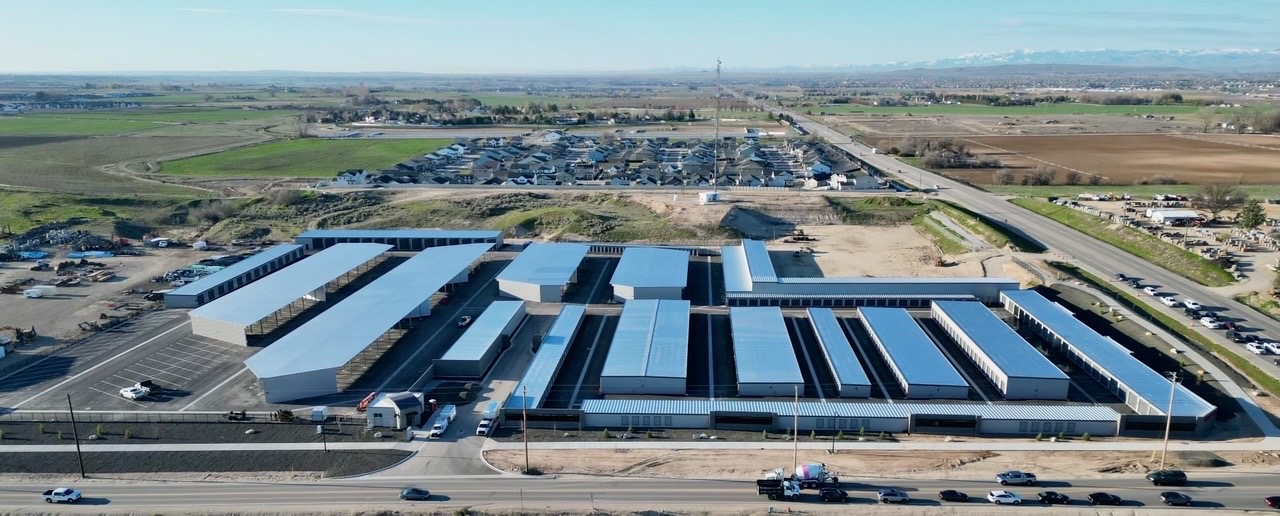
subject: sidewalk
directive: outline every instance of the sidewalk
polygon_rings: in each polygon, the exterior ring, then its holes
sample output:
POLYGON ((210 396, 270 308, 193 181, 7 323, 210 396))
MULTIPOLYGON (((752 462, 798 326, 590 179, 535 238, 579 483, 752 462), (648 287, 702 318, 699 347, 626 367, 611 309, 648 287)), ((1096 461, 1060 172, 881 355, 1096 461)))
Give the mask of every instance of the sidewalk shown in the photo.
MULTIPOLYGON (((87 453, 104 452, 181 452, 204 451, 311 451, 324 450, 326 445, 322 443, 193 443, 169 444, 81 444, 80 450, 87 453)), ((382 442, 355 442, 327 443, 328 450, 364 450, 387 449, 413 451, 417 449, 417 444, 400 441, 389 440, 382 442)), ((75 444, 60 444, 58 445, 0 445, 0 453, 31 453, 76 452, 75 444)))
MULTIPOLYGON (((1066 442, 1035 441, 1022 439, 966 441, 960 438, 952 442, 861 442, 851 441, 836 443, 837 450, 886 451, 1129 451, 1159 451, 1162 447, 1162 440, 1126 441, 1119 442, 1070 440, 1066 442)), ((532 442, 528 444, 530 450, 670 449, 725 450, 792 450, 794 445, 788 442, 740 442, 718 441, 652 442, 618 441, 613 442, 592 441, 588 442, 532 442)), ((1216 442, 1170 441, 1169 451, 1231 451, 1280 450, 1280 438, 1273 437, 1251 442, 1216 442)), ((484 450, 523 450, 524 443, 488 441, 484 450)), ((831 442, 801 442, 798 447, 807 450, 831 450, 831 442)))

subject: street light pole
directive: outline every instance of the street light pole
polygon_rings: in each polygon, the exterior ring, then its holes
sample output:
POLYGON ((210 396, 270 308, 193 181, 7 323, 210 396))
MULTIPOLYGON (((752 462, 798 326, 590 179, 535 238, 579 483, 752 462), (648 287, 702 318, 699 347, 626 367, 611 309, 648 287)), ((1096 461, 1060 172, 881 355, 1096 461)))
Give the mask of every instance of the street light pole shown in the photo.
POLYGON ((522 386, 522 432, 524 447, 525 468, 524 473, 529 475, 530 467, 529 457, 528 438, 527 413, 527 386, 522 386))
POLYGON ((798 386, 793 386, 794 394, 795 395, 793 407, 793 473, 798 472, 798 386))
POLYGON ((73 438, 75 442, 77 456, 80 472, 82 478, 87 478, 84 465, 81 448, 78 436, 78 429, 75 420, 74 411, 70 393, 67 393, 67 401, 73 432, 73 438))
POLYGON ((1158 470, 1163 470, 1165 466, 1167 452, 1171 428, 1173 402, 1175 398, 1176 388, 1178 384, 1178 377, 1176 371, 1170 374, 1171 380, 1171 386, 1168 407, 1166 411, 1166 422, 1163 443, 1163 447, 1158 470))

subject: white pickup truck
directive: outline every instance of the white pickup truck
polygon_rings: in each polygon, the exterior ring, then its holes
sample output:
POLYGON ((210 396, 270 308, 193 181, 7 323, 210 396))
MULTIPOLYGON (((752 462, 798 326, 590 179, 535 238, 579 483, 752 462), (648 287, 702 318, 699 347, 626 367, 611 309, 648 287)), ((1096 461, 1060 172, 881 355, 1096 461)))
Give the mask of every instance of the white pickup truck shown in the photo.
POLYGON ((1002 485, 1034 485, 1037 481, 1037 477, 1033 474, 1015 470, 1011 470, 996 474, 996 480, 1002 485))
POLYGON ((45 491, 42 496, 45 503, 74 503, 82 498, 81 493, 73 488, 63 487, 45 491))
POLYGON ((442 437, 449 424, 455 419, 457 413, 457 409, 455 405, 446 405, 441 408, 437 417, 429 433, 429 438, 438 438, 442 437))

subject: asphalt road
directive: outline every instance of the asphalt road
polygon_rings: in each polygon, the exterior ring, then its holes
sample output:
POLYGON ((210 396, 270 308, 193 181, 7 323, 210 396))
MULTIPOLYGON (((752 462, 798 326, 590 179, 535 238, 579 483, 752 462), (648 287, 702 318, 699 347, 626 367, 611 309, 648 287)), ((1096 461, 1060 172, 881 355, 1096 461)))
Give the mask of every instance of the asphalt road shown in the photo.
MULTIPOLYGON (((532 509, 583 509, 617 506, 658 509, 684 507, 758 509, 782 505, 803 507, 818 504, 814 491, 806 491, 800 502, 772 502, 756 494, 752 482, 670 479, 585 478, 525 478, 509 476, 493 477, 457 477, 415 481, 410 479, 321 481, 317 482, 226 482, 192 481, 117 483, 95 480, 71 486, 83 491, 85 498, 79 505, 58 507, 60 511, 92 512, 125 511, 153 511, 174 506, 190 511, 232 506, 277 510, 310 508, 315 511, 369 510, 375 504, 415 510, 449 507, 524 507, 532 509), (434 498, 428 502, 402 502, 397 499, 398 490, 409 485, 430 489, 434 498)), ((1200 508, 1262 509, 1262 498, 1280 493, 1274 475, 1207 477, 1180 488, 1152 487, 1140 478, 1045 481, 1040 486, 1006 488, 1032 499, 1039 490, 1054 490, 1071 496, 1074 507, 1084 507, 1083 499, 1091 492, 1106 491, 1123 497, 1126 508, 1159 505, 1159 492, 1175 489, 1191 496, 1200 508)), ((873 505, 876 489, 889 486, 901 488, 913 498, 908 505, 923 507, 938 506, 937 491, 955 488, 976 498, 1001 487, 993 481, 867 480, 844 481, 844 487, 851 495, 850 505, 873 505)), ((23 512, 48 509, 38 496, 46 487, 25 482, 0 484, 0 509, 23 512)), ((979 508, 989 505, 984 499, 957 504, 979 508)))
MULTIPOLYGON (((935 184, 939 186, 937 193, 940 198, 955 202, 1019 230, 1065 257, 1072 263, 1102 277, 1110 278, 1116 272, 1140 279, 1144 285, 1155 285, 1163 292, 1175 293, 1178 298, 1194 298, 1207 308, 1218 308, 1220 315, 1232 320, 1247 322, 1240 325, 1255 330, 1273 339, 1280 338, 1280 322, 1258 314, 1250 308, 1210 289, 1093 238, 1084 236, 1078 231, 1013 204, 995 195, 906 164, 888 156, 872 153, 872 148, 796 113, 772 107, 774 111, 785 112, 812 134, 826 139, 831 143, 856 155, 873 166, 896 175, 902 181, 932 190, 935 184)), ((1280 376, 1280 368, 1273 364, 1271 357, 1253 355, 1225 338, 1222 331, 1195 328, 1276 376, 1280 376)), ((1149 302, 1151 306, 1164 309, 1159 303, 1149 302)))

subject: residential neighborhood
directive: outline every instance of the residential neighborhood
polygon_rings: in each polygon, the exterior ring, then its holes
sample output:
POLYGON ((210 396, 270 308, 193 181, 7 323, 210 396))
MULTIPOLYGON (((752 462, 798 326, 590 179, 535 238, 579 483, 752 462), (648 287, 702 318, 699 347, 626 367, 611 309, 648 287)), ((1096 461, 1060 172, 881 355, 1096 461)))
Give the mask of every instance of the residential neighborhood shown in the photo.
POLYGON ((816 140, 791 139, 766 145, 755 138, 724 137, 719 143, 721 164, 717 173, 715 165, 716 156, 715 141, 671 139, 663 136, 640 139, 582 136, 553 130, 538 138, 517 137, 461 138, 445 148, 378 170, 348 170, 338 173, 333 180, 320 183, 318 187, 426 185, 672 187, 794 187, 817 190, 875 189, 888 187, 888 183, 836 149, 816 140))

